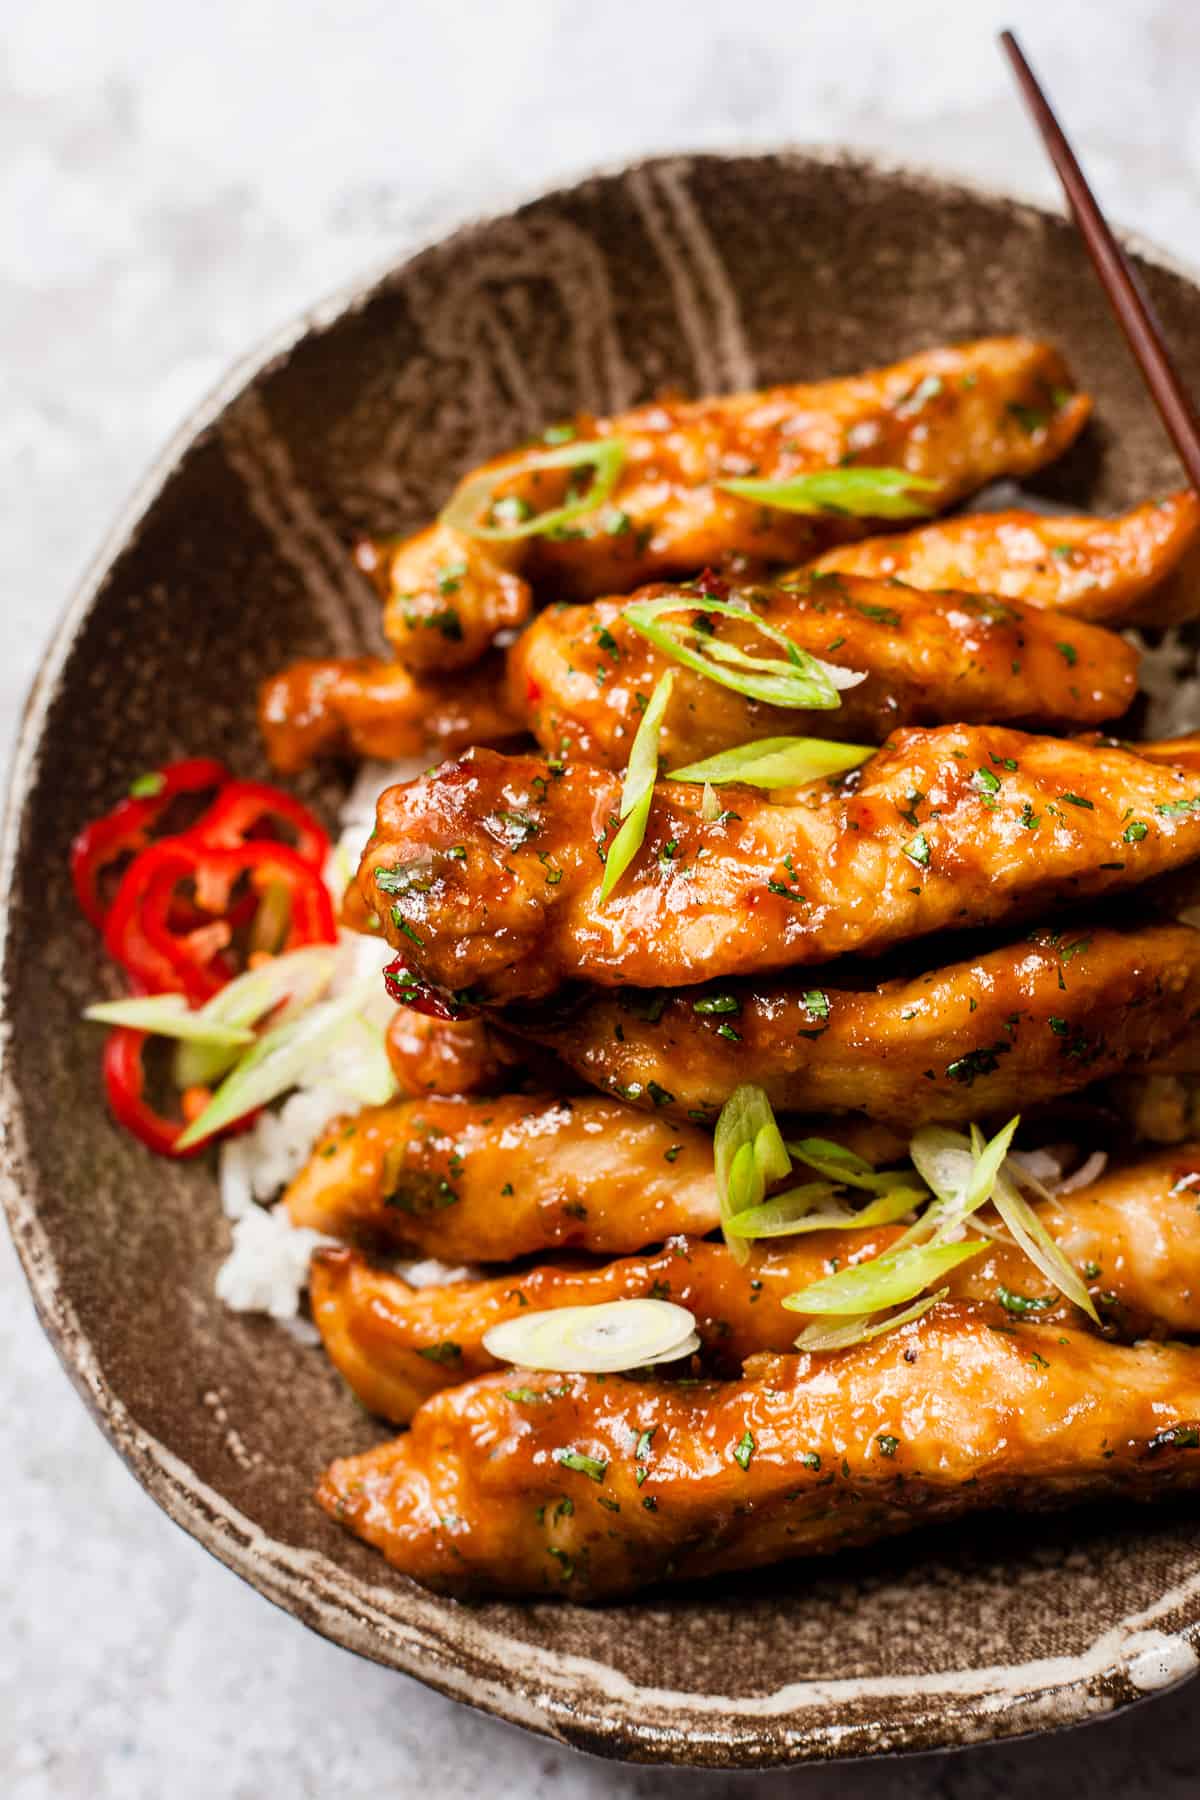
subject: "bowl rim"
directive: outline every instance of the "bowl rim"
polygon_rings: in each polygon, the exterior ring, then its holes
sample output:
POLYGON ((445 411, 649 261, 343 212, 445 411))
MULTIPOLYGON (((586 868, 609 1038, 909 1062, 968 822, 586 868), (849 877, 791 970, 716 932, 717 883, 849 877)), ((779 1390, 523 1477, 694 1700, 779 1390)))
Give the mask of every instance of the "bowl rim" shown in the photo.
MULTIPOLYGON (((40 1323, 92 1417, 143 1488, 171 1519, 249 1585, 323 1637, 368 1659, 411 1675, 436 1691, 566 1745, 621 1759, 733 1770, 896 1751, 936 1750, 1047 1731, 1109 1714, 1186 1681, 1200 1665, 1200 1570, 1144 1609, 1102 1630, 1076 1655, 981 1667, 882 1677, 815 1678, 784 1684, 769 1694, 731 1696, 643 1686, 587 1656, 522 1644, 522 1669, 511 1670, 512 1636, 482 1623, 466 1609, 405 1582, 405 1619, 387 1609, 398 1584, 364 1581, 321 1552, 298 1549, 270 1537, 134 1419, 124 1401, 108 1387, 63 1284, 52 1246, 22 1179, 26 1143, 9 1009, 12 889, 47 716, 72 647, 119 554, 129 545, 190 447, 254 379, 303 341, 359 309, 422 253, 503 220, 520 207, 662 164, 781 158, 893 177, 943 199, 947 192, 1061 222, 1061 213, 1021 191, 961 176, 951 169, 844 146, 747 139, 603 162, 528 188, 506 188, 486 210, 445 208, 426 232, 278 326, 232 365, 169 436, 89 560, 54 628, 22 709, 9 767, 0 837, 0 1196, 40 1323), (893 1720, 804 1721, 804 1713, 859 1701, 919 1702, 893 1720), (1168 1635, 1155 1623, 1190 1606, 1193 1615, 1168 1635)), ((1200 289, 1200 270, 1133 230, 1118 232, 1129 251, 1200 289)))

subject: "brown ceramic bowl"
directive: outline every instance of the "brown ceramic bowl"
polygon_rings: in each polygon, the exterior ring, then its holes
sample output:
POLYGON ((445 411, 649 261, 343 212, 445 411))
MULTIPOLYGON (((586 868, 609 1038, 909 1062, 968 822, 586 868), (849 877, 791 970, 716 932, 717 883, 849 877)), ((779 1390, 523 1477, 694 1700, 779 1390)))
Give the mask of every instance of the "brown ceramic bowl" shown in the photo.
MULTIPOLYGON (((261 769, 253 712, 256 682, 287 659, 375 642, 378 610, 347 555, 359 532, 409 530, 428 519, 462 470, 579 407, 610 411, 669 386, 697 393, 854 371, 947 339, 1018 330, 1057 339, 1097 402, 1097 422, 1071 456, 1043 478, 1044 491, 1103 510, 1177 484, 1179 473, 1071 230, 1059 219, 1010 200, 850 158, 783 154, 664 159, 593 179, 461 231, 302 321, 234 378, 161 463, 64 620, 31 700, 16 761, 3 851, 5 1201, 38 1308, 59 1355, 111 1441, 166 1512, 263 1593, 332 1639, 512 1721, 611 1756, 728 1767, 960 1744, 1092 1717, 1191 1671, 1200 1639, 1200 1526, 1184 1510, 1096 1511, 1049 1520, 985 1517, 865 1553, 589 1611, 552 1603, 465 1605, 427 1595, 330 1523, 310 1498, 321 1465, 380 1436, 321 1356, 264 1320, 226 1314, 212 1294, 226 1240, 211 1167, 157 1162, 108 1122, 99 1089, 96 1036, 78 1017, 100 982, 97 944, 74 907, 66 865, 71 835, 143 769, 189 751, 221 754, 246 774, 261 769)), ((1149 255, 1138 265, 1190 381, 1200 388, 1200 289, 1149 255)))

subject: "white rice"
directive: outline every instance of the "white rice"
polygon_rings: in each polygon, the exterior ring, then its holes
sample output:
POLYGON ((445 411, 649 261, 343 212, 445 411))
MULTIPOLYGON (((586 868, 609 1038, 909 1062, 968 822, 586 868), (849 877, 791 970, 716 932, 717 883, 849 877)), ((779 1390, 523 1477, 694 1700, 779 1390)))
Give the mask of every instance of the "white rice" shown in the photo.
MULTIPOLYGON (((250 1130, 223 1143, 218 1154, 221 1206, 233 1229, 232 1249, 216 1275, 215 1293, 232 1311, 265 1313, 279 1321, 292 1321, 293 1333, 313 1342, 312 1327, 298 1317, 312 1249, 331 1240, 314 1231, 292 1225, 284 1207, 272 1203, 304 1165, 328 1122, 340 1113, 359 1109, 354 1087, 356 1049, 351 1045, 333 1054, 275 1109, 265 1110, 250 1130)), ((396 763, 368 762, 362 766, 340 814, 341 834, 331 853, 325 877, 338 902, 374 825, 376 801, 386 787, 414 777, 427 765, 422 758, 396 763)), ((334 997, 381 969, 395 953, 379 940, 345 932, 339 939, 339 959, 329 993, 334 997)), ((476 1271, 426 1260, 398 1267, 414 1287, 470 1278, 476 1271)), ((366 1016, 383 1030, 394 1010, 380 979, 376 995, 367 1001, 366 1016)))

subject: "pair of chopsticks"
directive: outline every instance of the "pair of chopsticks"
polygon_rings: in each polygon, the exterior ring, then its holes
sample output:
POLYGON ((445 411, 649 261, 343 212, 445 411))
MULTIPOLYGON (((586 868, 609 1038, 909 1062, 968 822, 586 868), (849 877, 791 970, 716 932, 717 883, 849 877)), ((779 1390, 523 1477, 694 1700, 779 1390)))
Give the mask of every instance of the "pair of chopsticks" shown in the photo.
POLYGON ((999 38, 1055 168, 1095 270, 1193 487, 1200 491, 1200 422, 1168 349, 1162 329, 1138 283, 1127 258, 1102 213, 1070 145, 1013 32, 1005 30, 999 38))

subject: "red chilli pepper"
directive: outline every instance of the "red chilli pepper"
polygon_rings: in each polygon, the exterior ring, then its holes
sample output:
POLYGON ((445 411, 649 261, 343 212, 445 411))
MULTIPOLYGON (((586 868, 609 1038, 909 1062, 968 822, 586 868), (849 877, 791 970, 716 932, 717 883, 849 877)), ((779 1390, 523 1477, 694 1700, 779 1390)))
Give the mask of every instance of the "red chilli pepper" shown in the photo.
POLYGON ((252 919, 271 888, 283 888, 287 898, 287 933, 279 952, 337 939, 332 900, 318 871, 285 846, 269 840, 250 840, 231 850, 207 846, 190 835, 157 843, 141 853, 125 873, 105 927, 105 947, 143 992, 182 992, 192 1004, 202 1004, 237 974, 233 934, 252 919), (243 877, 249 877, 249 892, 234 898, 234 891, 243 877), (183 884, 191 885, 191 895, 180 895, 183 884))
POLYGON ((329 853, 329 838, 314 815, 296 799, 270 784, 236 780, 226 784, 211 807, 187 835, 194 840, 218 848, 237 848, 247 843, 285 843, 301 861, 318 870, 323 869, 329 853), (254 836, 256 826, 284 826, 289 834, 287 838, 254 836))
POLYGON ((126 855, 136 854, 150 844, 152 828, 174 799, 181 794, 221 789, 228 780, 228 770, 214 759, 190 758, 170 764, 134 785, 146 785, 148 792, 127 796, 108 814, 84 828, 75 838, 71 852, 71 872, 79 903, 86 917, 101 930, 109 908, 102 895, 101 884, 105 872, 126 855))
POLYGON ((181 1152, 174 1147, 185 1128, 186 1121, 169 1119, 156 1111, 145 1099, 145 1072, 143 1052, 148 1033, 120 1026, 112 1031, 106 1042, 103 1058, 103 1074, 109 1107, 116 1122, 158 1154, 183 1158, 201 1154, 208 1145, 202 1143, 181 1152))

